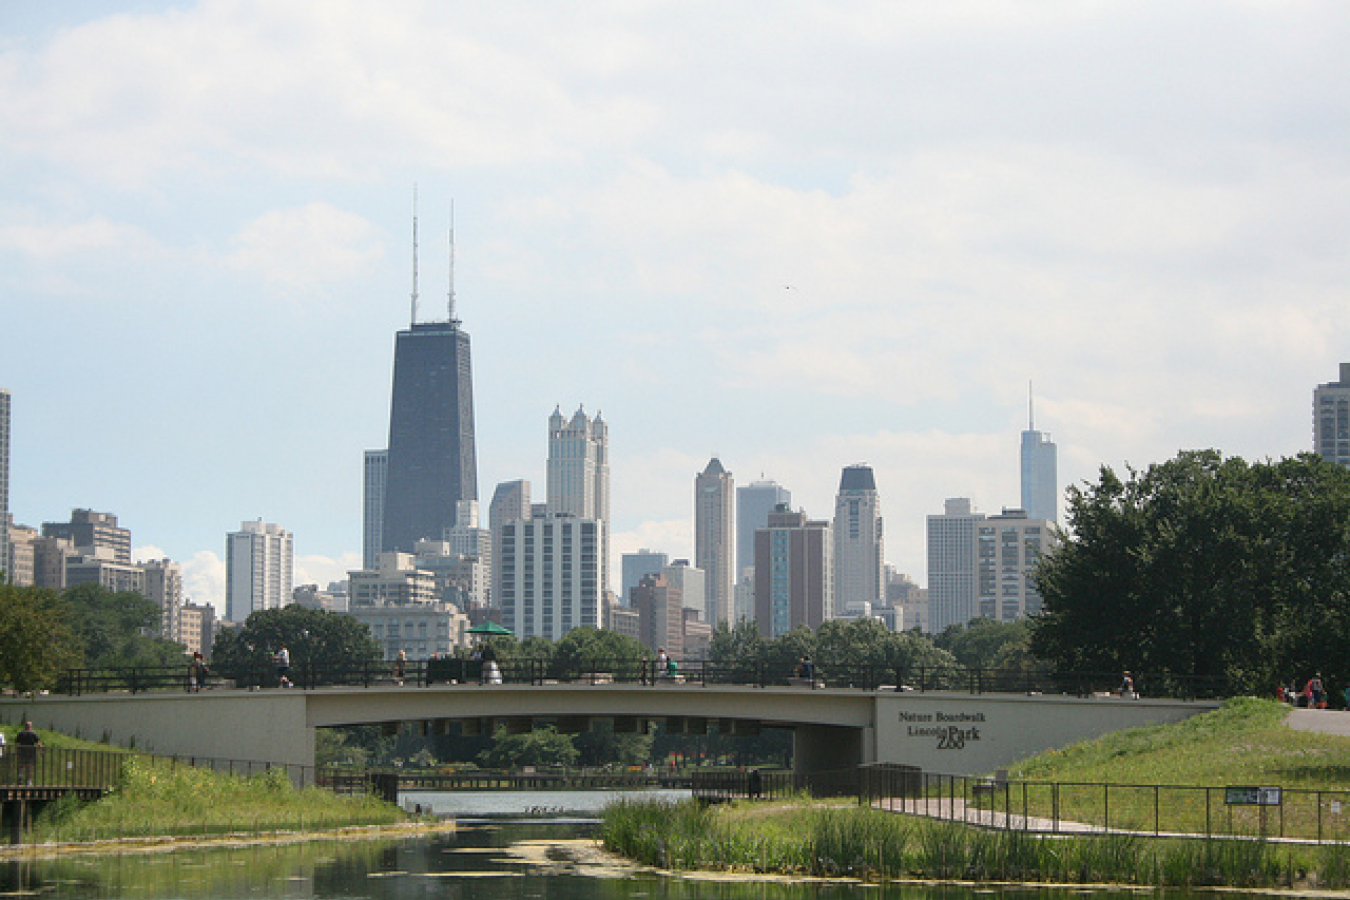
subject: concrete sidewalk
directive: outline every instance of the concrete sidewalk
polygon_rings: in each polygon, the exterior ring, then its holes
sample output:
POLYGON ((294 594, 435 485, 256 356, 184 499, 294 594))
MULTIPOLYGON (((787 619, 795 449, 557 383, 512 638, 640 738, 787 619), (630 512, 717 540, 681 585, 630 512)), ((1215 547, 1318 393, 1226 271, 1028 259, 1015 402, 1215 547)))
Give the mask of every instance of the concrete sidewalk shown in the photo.
POLYGON ((1292 729, 1323 734, 1350 737, 1350 712, 1342 710, 1293 708, 1288 714, 1285 724, 1292 729))

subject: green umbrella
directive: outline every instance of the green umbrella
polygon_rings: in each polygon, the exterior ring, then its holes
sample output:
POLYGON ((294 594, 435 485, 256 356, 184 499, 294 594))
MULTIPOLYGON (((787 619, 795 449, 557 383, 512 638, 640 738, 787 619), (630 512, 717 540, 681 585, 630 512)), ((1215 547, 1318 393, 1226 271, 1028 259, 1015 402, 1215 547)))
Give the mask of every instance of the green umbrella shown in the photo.
POLYGON ((488 621, 472 627, 467 630, 467 634, 482 635, 497 635, 514 636, 514 633, 509 629, 493 621, 488 621))

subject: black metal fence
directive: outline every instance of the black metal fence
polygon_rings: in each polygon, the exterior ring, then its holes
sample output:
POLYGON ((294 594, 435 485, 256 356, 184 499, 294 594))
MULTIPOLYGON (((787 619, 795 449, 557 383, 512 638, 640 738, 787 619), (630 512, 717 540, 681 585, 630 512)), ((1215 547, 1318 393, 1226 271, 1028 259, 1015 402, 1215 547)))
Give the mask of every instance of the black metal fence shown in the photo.
POLYGON ((1082 834, 1123 833, 1170 836, 1283 838, 1315 842, 1350 841, 1350 790, 1315 790, 1256 785, 1208 786, 1043 782, 927 773, 904 767, 872 764, 859 769, 859 802, 882 809, 996 828, 1045 833, 1082 834))
MULTIPOLYGON (((299 690, 330 686, 427 686, 437 684, 481 684, 618 683, 654 686, 695 685, 788 686, 800 689, 820 688, 910 692, 951 691, 974 693, 1010 693, 1087 696, 1112 692, 1120 686, 1119 672, 1054 672, 945 666, 818 665, 813 678, 804 678, 778 667, 689 660, 672 668, 626 659, 596 660, 583 663, 526 659, 502 660, 487 664, 480 660, 450 657, 402 662, 379 662, 362 664, 301 662, 290 669, 289 682, 299 690)), ((280 688, 280 680, 274 668, 217 671, 201 685, 194 684, 186 666, 66 670, 55 687, 59 693, 79 694, 121 691, 255 689, 280 688)), ((1144 697, 1203 698, 1221 696, 1222 684, 1213 681, 1169 676, 1155 680, 1141 672, 1134 676, 1135 689, 1144 697)))
POLYGON ((814 797, 849 797, 860 796, 862 767, 851 767, 843 769, 806 773, 800 773, 784 770, 694 770, 691 774, 691 786, 694 797, 702 802, 723 802, 736 799, 756 799, 773 800, 784 799, 804 793, 814 797))
POLYGON ((9 746, 0 758, 0 789, 22 787, 89 789, 106 789, 116 782, 126 762, 133 755, 129 752, 79 749, 9 746))

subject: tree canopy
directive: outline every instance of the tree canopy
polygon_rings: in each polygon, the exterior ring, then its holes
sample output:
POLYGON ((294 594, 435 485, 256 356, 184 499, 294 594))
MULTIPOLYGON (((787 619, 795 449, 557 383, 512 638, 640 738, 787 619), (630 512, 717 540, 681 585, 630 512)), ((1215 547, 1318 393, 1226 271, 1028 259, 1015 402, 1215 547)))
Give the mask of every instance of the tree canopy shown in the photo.
POLYGON ((1096 483, 1068 489, 1067 536, 1038 566, 1035 577, 1044 601, 1044 613, 1033 622, 1032 650, 1063 668, 1084 671, 1132 670, 1149 678, 1182 680, 1229 692, 1261 690, 1321 671, 1330 681, 1350 678, 1350 648, 1344 639, 1350 608, 1350 471, 1309 454, 1273 462, 1251 464, 1210 451, 1191 451, 1121 478, 1104 466, 1096 483))
POLYGON ((381 648, 371 635, 368 627, 353 616, 313 609, 292 604, 282 608, 256 611, 238 628, 226 630, 217 635, 212 652, 213 667, 220 672, 238 677, 271 671, 273 655, 283 646, 287 647, 292 667, 296 672, 315 671, 321 676, 324 669, 343 666, 359 667, 379 662, 383 656, 381 648))
POLYGON ((0 585, 0 685, 22 692, 50 687, 63 669, 79 666, 83 657, 79 636, 71 626, 72 616, 70 604, 53 590, 0 585))
POLYGON ((185 652, 181 644, 154 635, 160 628, 161 609, 157 603, 136 592, 112 590, 97 584, 89 583, 70 587, 62 594, 70 613, 72 626, 83 652, 83 666, 93 668, 174 666, 183 663, 185 652))

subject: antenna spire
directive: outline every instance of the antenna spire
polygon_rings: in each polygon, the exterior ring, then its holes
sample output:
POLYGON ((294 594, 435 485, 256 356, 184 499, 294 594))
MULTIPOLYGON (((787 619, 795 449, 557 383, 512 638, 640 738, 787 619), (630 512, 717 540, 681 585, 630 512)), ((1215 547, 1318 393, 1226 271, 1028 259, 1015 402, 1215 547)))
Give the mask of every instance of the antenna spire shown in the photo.
POLYGON ((1032 387, 1032 383, 1029 379, 1028 386, 1028 409, 1029 421, 1028 430, 1034 431, 1034 400, 1032 387))
POLYGON ((449 320, 452 324, 456 321, 455 314, 455 284, 454 280, 455 270, 454 209, 454 200, 451 198, 450 207, 449 250, 449 274, 448 307, 449 320))
POLYGON ((417 321, 418 293, 418 230, 417 207, 417 185, 414 183, 412 230, 412 279, 411 302, 411 324, 415 325, 417 321))

